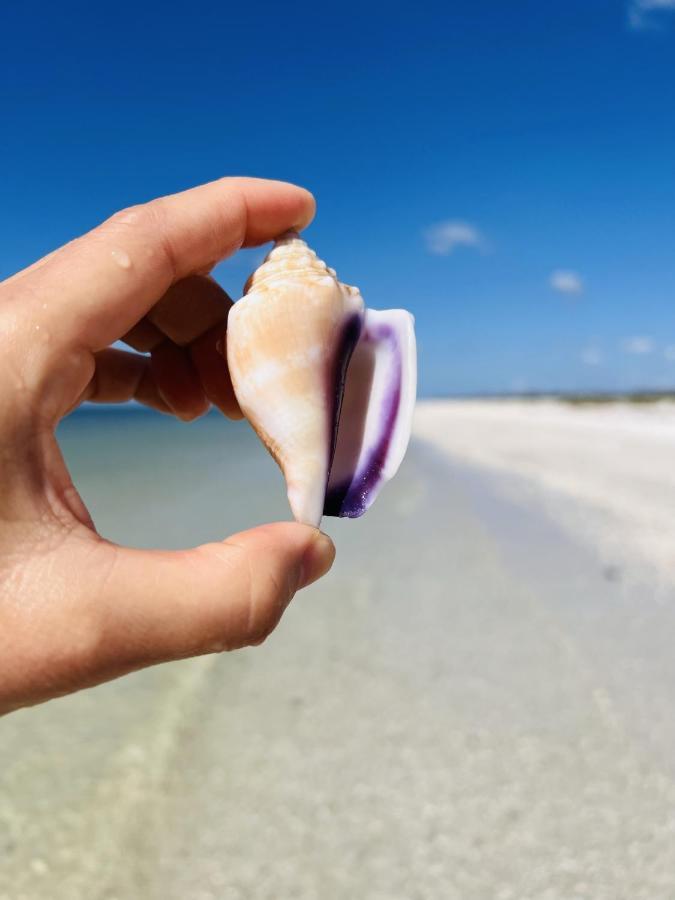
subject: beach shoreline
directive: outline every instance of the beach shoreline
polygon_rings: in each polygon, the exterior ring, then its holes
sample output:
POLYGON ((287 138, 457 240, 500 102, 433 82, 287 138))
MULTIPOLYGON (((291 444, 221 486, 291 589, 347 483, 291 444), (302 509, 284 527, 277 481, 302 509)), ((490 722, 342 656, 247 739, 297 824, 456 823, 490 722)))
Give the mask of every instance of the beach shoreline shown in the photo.
POLYGON ((556 399, 526 400, 447 400, 419 402, 415 423, 415 435, 451 458, 505 477, 500 484, 513 496, 526 492, 560 523, 574 539, 592 544, 609 564, 618 558, 632 561, 634 570, 652 569, 658 580, 675 584, 675 406, 669 401, 638 405, 627 402, 575 405, 556 399))

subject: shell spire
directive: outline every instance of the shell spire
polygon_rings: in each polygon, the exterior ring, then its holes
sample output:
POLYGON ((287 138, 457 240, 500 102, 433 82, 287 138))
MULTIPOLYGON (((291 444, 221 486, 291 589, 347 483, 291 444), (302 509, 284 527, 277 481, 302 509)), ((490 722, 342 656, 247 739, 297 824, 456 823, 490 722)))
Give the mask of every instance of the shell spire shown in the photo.
POLYGON ((391 314, 367 312, 359 290, 341 283, 335 274, 294 231, 281 236, 261 266, 249 278, 242 298, 229 313, 227 338, 228 363, 236 396, 244 413, 284 473, 291 509, 297 520, 318 527, 323 514, 357 517, 370 505, 381 484, 397 469, 408 442, 414 397, 415 368, 412 317, 400 310, 391 314), (343 399, 351 421, 341 422, 343 399), (374 407, 375 403, 388 409, 384 419, 374 407), (331 478, 334 459, 337 467, 331 478))
MULTIPOLYGON (((320 280, 329 276, 339 284, 335 270, 328 267, 295 231, 288 231, 276 239, 274 247, 262 264, 251 275, 244 286, 244 296, 259 286, 287 278, 294 280, 320 280)), ((358 289, 345 285, 341 285, 349 294, 359 294, 358 289)))

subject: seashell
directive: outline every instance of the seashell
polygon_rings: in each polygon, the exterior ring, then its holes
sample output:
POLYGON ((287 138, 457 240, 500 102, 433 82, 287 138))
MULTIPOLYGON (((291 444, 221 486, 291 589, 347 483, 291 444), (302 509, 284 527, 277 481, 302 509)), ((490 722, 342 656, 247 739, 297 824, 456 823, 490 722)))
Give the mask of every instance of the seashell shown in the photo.
POLYGON ((368 311, 358 289, 340 283, 334 270, 327 267, 295 232, 280 237, 262 265, 249 278, 243 296, 230 311, 227 335, 227 357, 234 390, 241 409, 283 471, 292 513, 297 520, 318 527, 323 515, 357 518, 369 508, 385 482, 395 475, 406 452, 411 429, 416 390, 416 349, 413 317, 404 310, 368 311))

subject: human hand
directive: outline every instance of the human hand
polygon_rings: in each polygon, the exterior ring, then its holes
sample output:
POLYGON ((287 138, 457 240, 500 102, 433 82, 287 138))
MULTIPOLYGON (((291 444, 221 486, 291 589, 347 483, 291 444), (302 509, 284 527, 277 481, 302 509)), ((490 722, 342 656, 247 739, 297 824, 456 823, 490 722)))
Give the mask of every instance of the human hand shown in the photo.
POLYGON ((223 336, 230 300, 207 274, 216 262, 244 247, 264 243, 287 229, 305 227, 315 213, 312 195, 288 184, 252 179, 225 179, 124 211, 0 285, 0 713, 87 687, 153 663, 260 643, 275 626, 295 591, 322 576, 331 566, 335 552, 329 539, 310 527, 288 522, 262 526, 216 543, 178 552, 133 550, 114 545, 99 536, 71 480, 54 436, 58 420, 83 401, 114 402, 132 399, 190 420, 215 404, 232 417, 240 416, 217 340, 223 336), (108 345, 121 338, 150 357, 112 349, 108 345))

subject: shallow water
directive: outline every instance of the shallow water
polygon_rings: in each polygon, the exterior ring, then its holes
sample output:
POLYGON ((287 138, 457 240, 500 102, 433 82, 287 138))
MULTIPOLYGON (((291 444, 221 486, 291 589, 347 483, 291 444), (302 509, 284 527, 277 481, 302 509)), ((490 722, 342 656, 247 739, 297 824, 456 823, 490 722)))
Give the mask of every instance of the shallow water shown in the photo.
POLYGON ((145 547, 177 548, 220 539, 228 534, 266 521, 289 518, 282 477, 247 424, 232 422, 215 413, 187 425, 167 416, 141 411, 101 411, 89 409, 66 419, 60 426, 59 439, 74 478, 100 533, 114 541, 145 547))
MULTIPOLYGON (((675 633, 674 599, 622 581, 620 559, 611 578, 593 549, 572 543, 516 479, 501 480, 454 463, 415 442, 400 474, 363 521, 325 523, 339 547, 332 575, 296 598, 274 635, 259 649, 162 666, 0 721, 0 899, 5 900, 236 900, 394 900, 571 900, 670 900, 675 894, 675 775, 673 770, 675 682, 669 636, 675 633)), ((212 416, 187 427, 162 417, 131 413, 91 413, 65 421, 60 432, 67 459, 100 531, 115 541, 172 548, 217 538, 239 528, 288 515, 281 477, 247 428, 212 416)))

